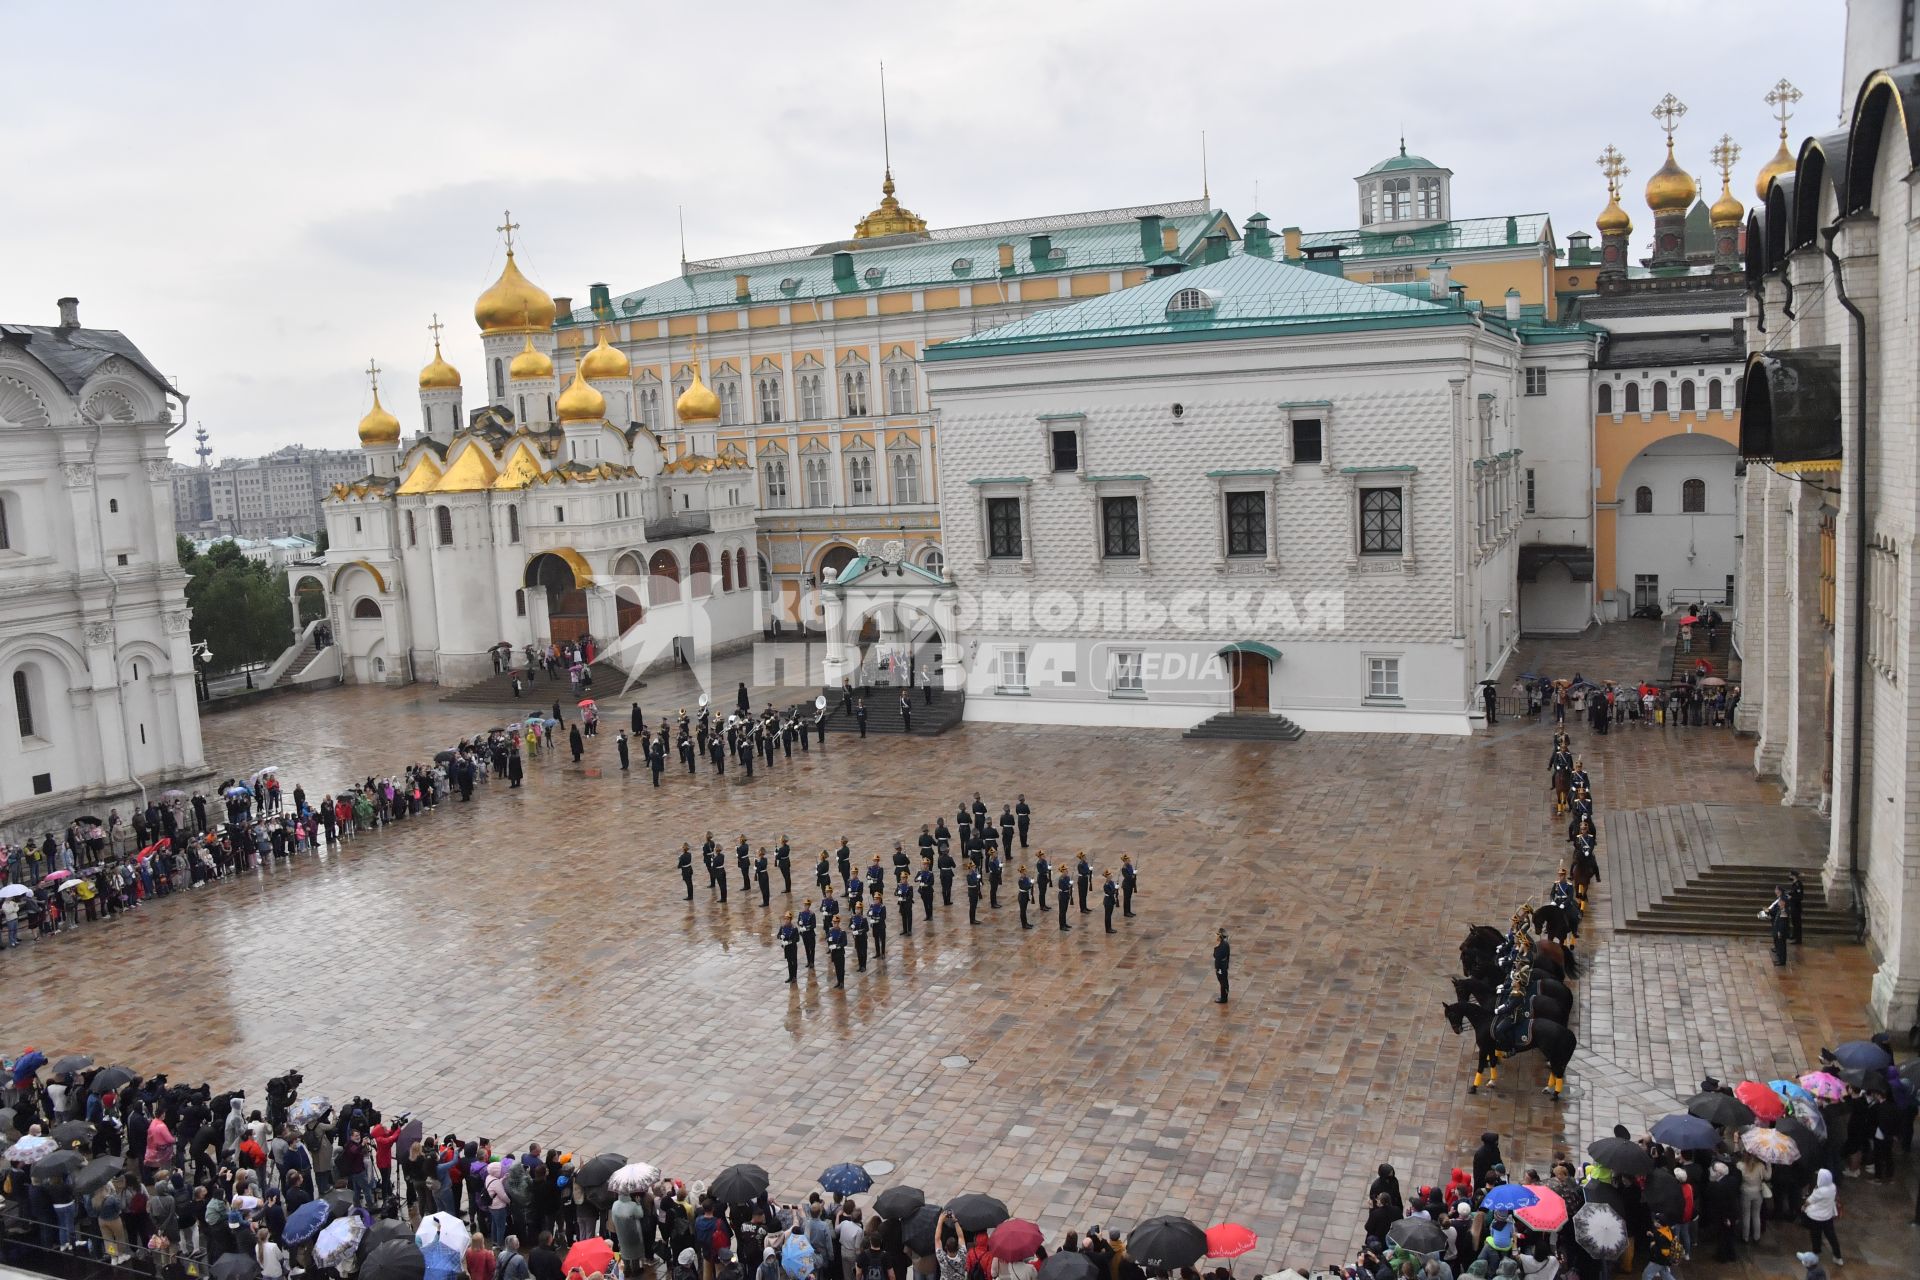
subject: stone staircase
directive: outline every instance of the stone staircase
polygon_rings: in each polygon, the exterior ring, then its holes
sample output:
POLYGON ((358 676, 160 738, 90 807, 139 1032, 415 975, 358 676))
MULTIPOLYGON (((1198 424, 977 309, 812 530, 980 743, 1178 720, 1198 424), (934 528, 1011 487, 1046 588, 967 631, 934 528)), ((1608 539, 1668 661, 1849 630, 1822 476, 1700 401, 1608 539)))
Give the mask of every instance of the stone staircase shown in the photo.
POLYGON ((1818 820, 1802 811, 1754 806, 1686 804, 1619 812, 1604 818, 1599 856, 1610 899, 1613 927, 1620 932, 1734 936, 1763 940, 1768 926, 1757 916, 1792 869, 1801 871, 1804 889, 1803 926, 1806 937, 1833 940, 1853 937, 1857 930, 1850 913, 1827 903, 1820 879, 1818 820))
POLYGON ((1684 682, 1690 677, 1697 659, 1705 657, 1712 663, 1714 674, 1732 685, 1741 683, 1741 662, 1739 656, 1732 651, 1730 623, 1723 623, 1713 643, 1708 645, 1705 624, 1696 625, 1694 629, 1694 641, 1691 652, 1681 652, 1677 632, 1670 642, 1671 655, 1668 667, 1669 678, 1676 682, 1684 682))
MULTIPOLYGON (((924 693, 916 688, 912 693, 912 736, 923 737, 938 736, 963 721, 965 693, 958 690, 936 690, 931 704, 924 701, 924 693)), ((868 714, 867 732, 870 736, 882 734, 902 734, 904 730, 899 708, 899 691, 890 687, 876 687, 867 702, 868 714)), ((826 727, 830 736, 858 735, 859 729, 856 717, 842 710, 838 694, 832 690, 823 690, 828 699, 826 727)))
POLYGON ((1266 715, 1238 713, 1228 711, 1215 716, 1187 730, 1182 737, 1186 739, 1289 742, 1296 741, 1304 736, 1304 730, 1285 716, 1276 713, 1266 715))

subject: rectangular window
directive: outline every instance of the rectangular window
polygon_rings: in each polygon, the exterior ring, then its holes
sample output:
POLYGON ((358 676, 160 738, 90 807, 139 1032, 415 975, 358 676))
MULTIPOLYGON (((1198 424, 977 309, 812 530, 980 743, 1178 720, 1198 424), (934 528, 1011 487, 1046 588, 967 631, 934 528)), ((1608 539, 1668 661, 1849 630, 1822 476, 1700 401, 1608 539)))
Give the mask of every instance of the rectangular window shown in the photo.
POLYGON ((1078 446, 1078 433, 1073 430, 1055 430, 1050 433, 1051 441, 1051 467, 1054 472, 1075 472, 1079 469, 1078 446))
POLYGON ((1106 497, 1101 500, 1103 534, 1102 539, 1103 556, 1107 558, 1138 558, 1140 550, 1138 500, 1135 496, 1106 497))
POLYGON ((522 617, 526 617, 526 594, 524 589, 517 589, 515 592, 516 616, 522 617))
POLYGON ((1634 579, 1634 608, 1637 610, 1645 608, 1659 608, 1659 579, 1657 575, 1635 574, 1634 579))
POLYGON ((1529 396, 1542 396, 1546 394, 1547 386, 1547 369, 1543 366, 1527 366, 1524 370, 1524 384, 1525 394, 1529 396))
POLYGON ((1323 461, 1323 437, 1322 420, 1317 418, 1300 418, 1291 422, 1293 461, 1297 463, 1318 463, 1323 461))
POLYGON ((1026 651, 1021 648, 1004 648, 999 651, 1001 681, 999 686, 1003 689, 1025 691, 1027 687, 1026 670, 1026 651))
POLYGON ((1264 557, 1267 553, 1266 495, 1261 492, 1240 492, 1226 494, 1227 536, 1227 551, 1229 556, 1250 557, 1264 557))
POLYGON ((1399 659, 1390 657, 1367 657, 1367 698, 1371 700, 1399 700, 1401 696, 1399 659))
POLYGON ((1536 509, 1536 474, 1534 468, 1526 468, 1524 475, 1524 509, 1526 514, 1534 514, 1536 509))
POLYGON ((1725 578, 1724 604, 1730 610, 1735 607, 1735 575, 1729 573, 1725 578))
POLYGON ((1381 555, 1397 555, 1403 551, 1403 506, 1402 489, 1395 487, 1364 489, 1360 496, 1360 550, 1362 554, 1381 555))
POLYGON ((1000 559, 1020 559, 1023 555, 1020 500, 1011 496, 987 499, 987 513, 989 557, 1000 559))
POLYGON ((1113 651, 1110 656, 1110 691, 1118 693, 1144 693, 1143 672, 1143 651, 1113 651))
POLYGON ((801 415, 803 419, 812 420, 824 417, 824 409, 820 374, 802 375, 801 382, 801 392, 802 396, 801 415))

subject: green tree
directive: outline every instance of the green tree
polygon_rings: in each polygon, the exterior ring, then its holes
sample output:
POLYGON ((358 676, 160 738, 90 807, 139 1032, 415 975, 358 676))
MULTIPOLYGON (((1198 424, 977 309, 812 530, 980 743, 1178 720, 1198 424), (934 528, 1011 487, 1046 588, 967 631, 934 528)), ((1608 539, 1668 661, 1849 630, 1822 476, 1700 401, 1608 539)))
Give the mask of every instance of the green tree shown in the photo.
POLYGON ((213 544, 204 555, 193 556, 191 544, 182 538, 182 564, 190 576, 184 592, 192 612, 191 639, 207 644, 211 654, 210 670, 222 672, 275 659, 292 641, 293 635, 287 600, 285 574, 246 557, 230 539, 213 544))

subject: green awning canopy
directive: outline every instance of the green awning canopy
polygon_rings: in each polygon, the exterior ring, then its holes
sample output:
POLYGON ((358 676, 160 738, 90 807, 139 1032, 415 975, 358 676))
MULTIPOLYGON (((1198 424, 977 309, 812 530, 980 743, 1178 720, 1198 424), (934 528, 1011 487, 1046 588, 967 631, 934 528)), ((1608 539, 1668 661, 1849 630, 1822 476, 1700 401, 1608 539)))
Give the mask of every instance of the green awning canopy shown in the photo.
POLYGON ((1217 652, 1222 656, 1233 653, 1242 653, 1260 656, 1274 662, 1279 662, 1282 657, 1280 651, 1261 641, 1239 641, 1227 645, 1217 652))

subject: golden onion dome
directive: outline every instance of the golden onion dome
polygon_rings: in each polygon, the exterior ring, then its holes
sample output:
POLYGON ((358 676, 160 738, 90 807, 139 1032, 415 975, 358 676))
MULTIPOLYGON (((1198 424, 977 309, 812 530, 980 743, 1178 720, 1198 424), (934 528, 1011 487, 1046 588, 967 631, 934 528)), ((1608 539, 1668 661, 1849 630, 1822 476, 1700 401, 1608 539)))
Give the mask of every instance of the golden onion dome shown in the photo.
POLYGON ((526 338, 523 350, 514 357, 509 366, 509 377, 515 380, 539 380, 553 377, 554 371, 551 359, 533 345, 530 333, 526 338))
POLYGON ((1608 204, 1598 216, 1596 220, 1596 228, 1603 237, 1611 234, 1630 235, 1632 230, 1632 222, 1629 214, 1619 203, 1617 196, 1611 193, 1608 204))
POLYGON ((442 357, 439 341, 435 340, 434 359, 420 371, 418 382, 420 390, 458 389, 462 386, 459 372, 442 357))
POLYGON ((695 364, 693 383, 676 399, 675 408, 678 419, 684 424, 705 424, 718 422, 721 412, 720 398, 700 380, 698 364, 695 364))
POLYGON ((579 368, 587 379, 627 379, 631 377, 631 367, 627 356, 607 342, 605 332, 600 331, 596 346, 581 359, 579 368))
POLYGON ((575 370, 573 380, 556 401, 555 410, 557 419, 562 423, 599 421, 605 418, 606 404, 604 396, 586 383, 583 377, 585 366, 584 360, 575 370))
POLYGON ((1778 177, 1794 172, 1796 165, 1794 158, 1788 149, 1786 137, 1783 131, 1779 148, 1776 153, 1758 173, 1756 181, 1756 190, 1758 196, 1763 205, 1773 181, 1778 177))
POLYGON ((399 421, 381 405, 376 388, 373 395, 373 407, 359 422, 358 433, 362 446, 380 446, 396 444, 400 438, 401 430, 399 421))
POLYGON ((1709 209, 1710 224, 1717 228, 1738 226, 1744 217, 1745 211, 1741 203, 1733 194, 1727 181, 1723 180, 1723 189, 1720 196, 1709 209))
POLYGON ((1697 198, 1698 188, 1694 180, 1675 160, 1672 143, 1669 138, 1667 156, 1664 163, 1648 182, 1645 195, 1648 205, 1656 213, 1685 214, 1697 198))
POLYGON ((474 315, 481 332, 487 334, 551 329, 556 317, 556 308, 552 298, 526 278, 517 267, 513 253, 509 248, 503 270, 497 281, 480 296, 475 305, 474 315))

